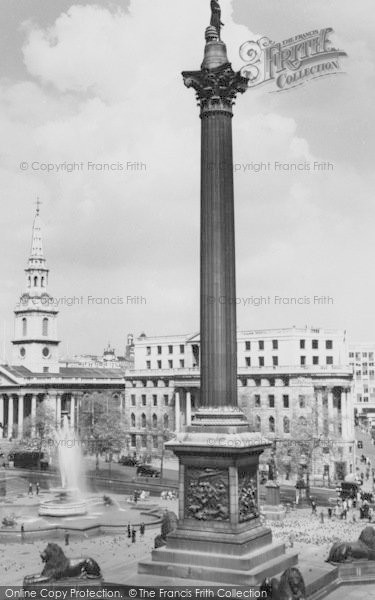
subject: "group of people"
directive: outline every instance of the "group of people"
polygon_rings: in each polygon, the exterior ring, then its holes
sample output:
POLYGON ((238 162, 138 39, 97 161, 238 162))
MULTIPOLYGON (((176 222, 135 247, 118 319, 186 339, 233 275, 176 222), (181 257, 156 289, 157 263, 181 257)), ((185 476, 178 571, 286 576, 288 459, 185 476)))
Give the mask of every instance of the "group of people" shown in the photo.
POLYGON ((147 500, 150 494, 150 492, 147 492, 143 490, 142 491, 136 490, 135 489, 133 495, 129 497, 128 501, 137 504, 138 501, 143 501, 147 500))
MULTIPOLYGON (((32 496, 34 492, 33 491, 33 484, 30 480, 28 488, 28 493, 29 497, 30 495, 32 496)), ((40 486, 39 482, 36 482, 35 487, 36 496, 37 495, 39 495, 40 490, 40 486)))
POLYGON ((162 491, 160 495, 161 499, 164 500, 175 500, 177 497, 177 495, 175 491, 167 490, 169 491, 162 491))
MULTIPOLYGON (((132 543, 136 543, 136 539, 137 531, 135 527, 128 524, 127 529, 127 537, 132 540, 131 541, 132 543)), ((142 521, 139 528, 140 538, 142 539, 145 533, 145 525, 142 521)))
MULTIPOLYGON (((327 507, 327 513, 328 519, 337 518, 335 519, 348 520, 348 514, 351 518, 352 522, 356 522, 358 513, 354 512, 359 509, 359 519, 367 519, 372 523, 375 515, 374 510, 370 505, 367 499, 362 499, 362 498, 359 492, 356 498, 337 499, 336 505, 333 507, 327 507)), ((316 499, 311 499, 311 503, 312 515, 318 515, 318 509, 316 499)), ((319 514, 321 523, 324 523, 325 514, 322 509, 319 514)))

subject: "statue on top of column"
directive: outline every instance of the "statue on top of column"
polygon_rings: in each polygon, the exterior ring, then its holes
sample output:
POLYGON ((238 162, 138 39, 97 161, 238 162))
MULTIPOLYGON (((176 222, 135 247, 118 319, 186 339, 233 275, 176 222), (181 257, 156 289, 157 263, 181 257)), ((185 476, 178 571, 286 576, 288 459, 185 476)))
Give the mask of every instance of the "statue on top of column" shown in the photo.
POLYGON ((215 27, 217 31, 220 40, 221 27, 225 25, 221 22, 221 8, 219 4, 218 0, 211 0, 211 20, 210 25, 215 27))

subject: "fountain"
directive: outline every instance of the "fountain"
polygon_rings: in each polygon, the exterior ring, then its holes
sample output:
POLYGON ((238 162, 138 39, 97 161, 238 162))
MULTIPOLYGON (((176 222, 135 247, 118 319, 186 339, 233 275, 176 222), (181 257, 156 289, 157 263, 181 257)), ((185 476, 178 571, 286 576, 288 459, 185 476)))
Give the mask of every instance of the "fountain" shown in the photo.
POLYGON ((39 515, 44 516, 62 517, 82 515, 86 514, 87 510, 86 504, 82 496, 81 488, 82 478, 82 456, 80 446, 80 442, 74 430, 69 423, 68 417, 64 415, 62 426, 56 430, 55 436, 58 452, 58 462, 61 479, 61 488, 52 489, 51 491, 55 496, 54 500, 49 500, 41 503, 39 509, 39 515))

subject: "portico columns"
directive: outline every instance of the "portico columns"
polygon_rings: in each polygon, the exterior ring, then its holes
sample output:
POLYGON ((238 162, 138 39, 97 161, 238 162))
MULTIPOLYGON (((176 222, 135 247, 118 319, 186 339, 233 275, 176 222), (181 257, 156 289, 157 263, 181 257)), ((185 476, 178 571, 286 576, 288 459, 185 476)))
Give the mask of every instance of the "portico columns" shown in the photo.
POLYGON ((18 397, 18 438, 22 438, 23 436, 23 428, 24 408, 24 396, 25 395, 21 394, 18 397))
POLYGON ((31 400, 31 411, 32 431, 32 436, 36 435, 35 434, 35 429, 36 409, 36 396, 37 395, 33 394, 31 400))
POLYGON ((175 395, 175 429, 176 433, 180 431, 180 392, 176 390, 175 395))
POLYGON ((4 418, 4 399, 3 395, 0 395, 0 421, 1 425, 0 430, 0 439, 4 438, 3 437, 4 418))
POLYGON ((334 422, 333 401, 333 394, 332 390, 328 390, 328 397, 327 401, 328 405, 328 428, 330 433, 334 433, 335 429, 334 422))
POLYGON ((192 392, 188 391, 186 393, 186 424, 187 426, 191 426, 191 393, 192 392))
POLYGON ((61 395, 59 394, 57 394, 56 399, 56 423, 59 428, 61 424, 61 395))
POLYGON ((71 428, 75 429, 75 399, 73 395, 71 395, 70 408, 70 424, 71 428))
POLYGON ((317 413, 318 433, 317 431, 318 436, 322 434, 326 435, 325 434, 324 428, 323 409, 323 394, 321 389, 317 389, 316 392, 316 407, 317 413))
POLYGON ((8 438, 12 437, 13 435, 14 414, 14 400, 13 396, 9 396, 8 403, 8 429, 7 434, 8 438))

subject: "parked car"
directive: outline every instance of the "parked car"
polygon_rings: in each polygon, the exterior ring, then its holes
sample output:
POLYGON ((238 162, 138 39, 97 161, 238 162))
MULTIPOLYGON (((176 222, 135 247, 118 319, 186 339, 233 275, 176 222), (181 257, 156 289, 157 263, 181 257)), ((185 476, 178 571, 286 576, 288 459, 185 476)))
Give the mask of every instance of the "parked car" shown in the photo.
POLYGON ((139 463, 137 459, 133 457, 127 456, 122 456, 118 462, 124 466, 129 466, 134 467, 139 465, 139 463))
POLYGON ((137 466, 137 476, 152 477, 160 477, 160 470, 149 465, 144 464, 137 466))
POLYGON ((341 482, 337 490, 342 500, 350 498, 355 499, 356 499, 358 491, 361 492, 361 486, 359 483, 351 482, 341 482))

